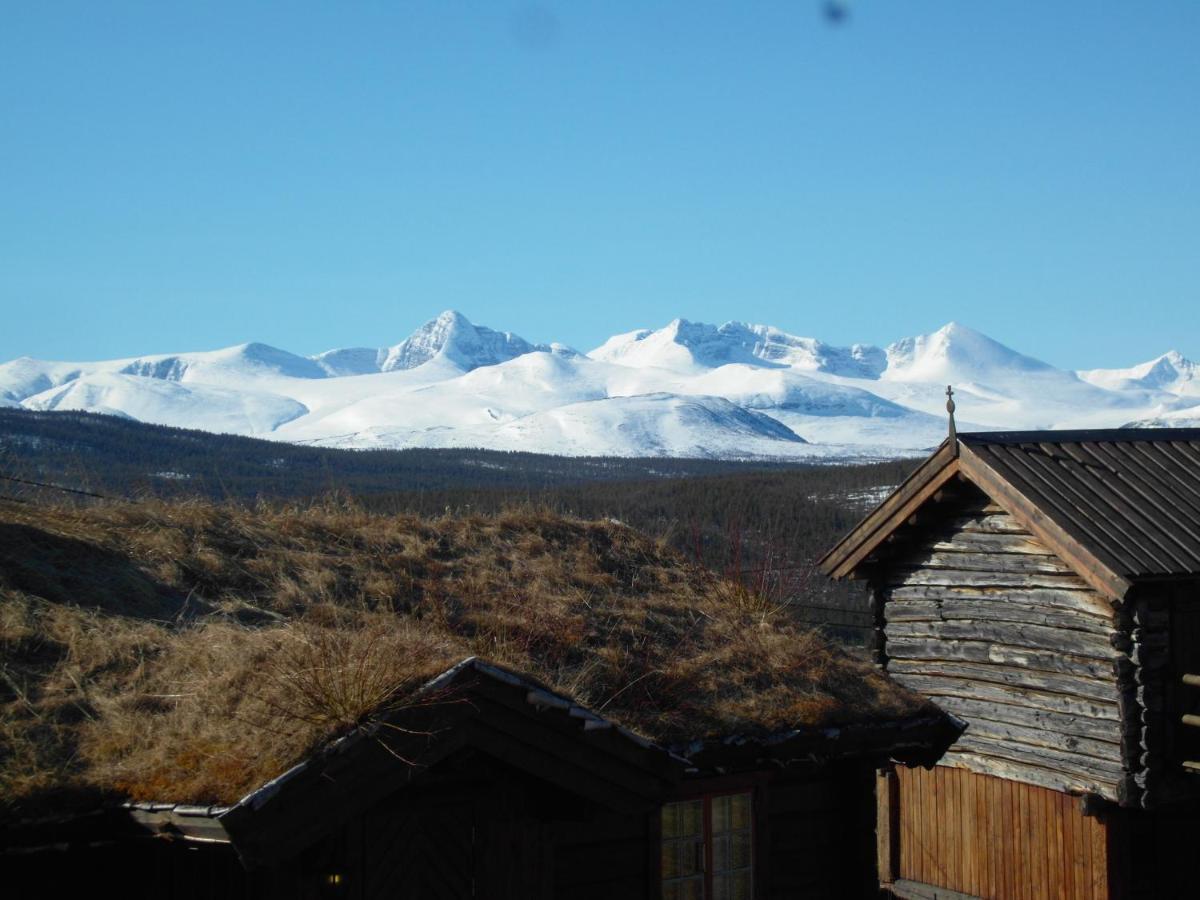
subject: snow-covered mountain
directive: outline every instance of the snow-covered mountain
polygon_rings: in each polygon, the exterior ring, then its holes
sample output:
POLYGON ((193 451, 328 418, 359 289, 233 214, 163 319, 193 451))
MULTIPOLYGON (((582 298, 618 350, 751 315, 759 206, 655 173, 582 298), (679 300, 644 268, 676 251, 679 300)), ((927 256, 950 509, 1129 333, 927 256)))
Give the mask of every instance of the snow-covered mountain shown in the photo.
POLYGON ((959 323, 880 347, 856 344, 843 348, 767 326, 732 322, 717 326, 677 319, 662 328, 620 333, 586 355, 559 344, 532 344, 516 335, 475 325, 457 312, 446 311, 394 346, 332 350, 308 358, 255 342, 224 349, 87 363, 52 362, 23 358, 0 364, 0 406, 104 412, 149 422, 344 447, 467 446, 573 455, 772 457, 886 456, 920 451, 937 444, 945 434, 945 386, 954 384, 960 428, 1112 427, 1130 423, 1155 425, 1200 423, 1200 367, 1174 352, 1130 368, 1071 372, 1031 359, 959 323))
POLYGON ((550 351, 547 345, 533 345, 513 334, 475 325, 459 312, 449 310, 428 322, 399 344, 380 349, 358 348, 330 350, 313 357, 312 361, 327 374, 333 376, 356 375, 412 369, 438 359, 443 360, 465 372, 483 366, 495 365, 535 351, 550 351))

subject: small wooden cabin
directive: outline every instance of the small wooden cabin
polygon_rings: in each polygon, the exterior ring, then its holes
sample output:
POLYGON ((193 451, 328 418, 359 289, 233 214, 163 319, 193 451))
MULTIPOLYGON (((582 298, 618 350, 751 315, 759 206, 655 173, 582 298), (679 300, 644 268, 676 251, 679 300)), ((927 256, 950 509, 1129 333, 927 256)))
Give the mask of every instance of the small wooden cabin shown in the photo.
POLYGON ((930 698, 965 724, 965 732, 932 770, 888 766, 879 772, 877 842, 881 886, 897 896, 916 898, 1152 898, 1200 896, 1194 853, 1200 824, 1200 430, 1121 430, 1108 431, 953 434, 924 464, 820 561, 826 575, 866 579, 874 598, 877 661, 894 679, 930 698))
POLYGON ((867 716, 859 724, 724 738, 668 747, 648 740, 518 673, 469 657, 366 727, 353 731, 229 807, 132 803, 0 827, 0 863, 8 896, 76 896, 117 890, 125 898, 389 898, 393 900, 585 898, 662 898, 666 900, 873 896, 877 879, 873 841, 875 769, 890 758, 931 765, 957 733, 952 721, 929 706, 894 720, 867 716))

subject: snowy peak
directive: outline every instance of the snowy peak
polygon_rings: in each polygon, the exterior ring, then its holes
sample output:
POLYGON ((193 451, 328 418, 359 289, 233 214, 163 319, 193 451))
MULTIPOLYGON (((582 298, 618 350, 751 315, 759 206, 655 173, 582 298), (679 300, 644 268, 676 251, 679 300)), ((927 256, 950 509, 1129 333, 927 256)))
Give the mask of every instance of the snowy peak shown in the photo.
POLYGON ((834 347, 812 338, 794 336, 771 326, 731 322, 718 326, 676 319, 657 331, 644 329, 615 336, 588 354, 593 359, 637 368, 650 367, 686 372, 732 364, 740 364, 771 368, 791 368, 851 377, 876 378, 883 369, 886 357, 879 348, 856 344, 848 348, 834 347))
POLYGON ((380 371, 412 369, 440 357, 467 371, 483 366, 494 365, 534 351, 550 351, 548 346, 531 344, 514 334, 474 325, 464 315, 449 309, 426 323, 401 343, 387 349, 380 364, 380 371))
POLYGON ((1190 395, 1200 395, 1200 366, 1172 350, 1152 360, 1124 369, 1100 369, 1077 372, 1080 378, 1095 385, 1112 390, 1144 389, 1190 395))
POLYGON ((886 380, 947 383, 1002 383, 1034 373, 1049 373, 1059 371, 1045 363, 1018 353, 979 332, 952 321, 933 333, 904 339, 890 344, 886 349, 887 366, 883 376, 886 380))
POLYGON ((118 370, 119 373, 179 382, 196 380, 211 375, 213 370, 219 370, 230 376, 255 376, 274 375, 292 378, 325 378, 327 373, 312 360, 262 343, 251 342, 215 351, 144 357, 130 361, 118 370))
POLYGON ((1126 423, 1173 424, 1200 422, 1200 367, 1174 351, 1130 368, 1072 372, 1045 365, 958 323, 881 348, 868 345, 836 346, 764 325, 730 322, 717 326, 677 318, 661 328, 618 334, 585 357, 559 344, 533 345, 518 336, 475 325, 459 313, 447 310, 395 346, 343 348, 306 358, 257 342, 213 351, 154 355, 95 362, 48 362, 25 357, 0 365, 0 406, 104 412, 150 422, 344 447, 470 446, 572 455, 680 455, 808 458, 917 452, 937 444, 945 435, 945 385, 954 385, 961 430, 1112 427, 1126 423))

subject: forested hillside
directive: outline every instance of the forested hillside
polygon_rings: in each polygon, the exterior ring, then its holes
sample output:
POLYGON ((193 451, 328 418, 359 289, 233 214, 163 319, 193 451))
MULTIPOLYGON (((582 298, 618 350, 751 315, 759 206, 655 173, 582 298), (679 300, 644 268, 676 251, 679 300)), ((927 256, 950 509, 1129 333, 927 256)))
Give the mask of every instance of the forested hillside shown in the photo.
POLYGON ((917 464, 911 459, 862 464, 810 465, 650 459, 584 459, 472 450, 351 451, 314 448, 140 424, 109 416, 0 410, 0 475, 17 481, 0 479, 0 495, 31 502, 93 501, 86 496, 41 489, 27 482, 50 483, 113 497, 201 498, 270 505, 341 494, 371 512, 422 515, 489 513, 527 507, 593 520, 615 520, 631 526, 774 603, 787 604, 802 621, 840 626, 839 634, 854 638, 867 623, 863 594, 856 585, 836 585, 814 573, 812 563, 917 464))

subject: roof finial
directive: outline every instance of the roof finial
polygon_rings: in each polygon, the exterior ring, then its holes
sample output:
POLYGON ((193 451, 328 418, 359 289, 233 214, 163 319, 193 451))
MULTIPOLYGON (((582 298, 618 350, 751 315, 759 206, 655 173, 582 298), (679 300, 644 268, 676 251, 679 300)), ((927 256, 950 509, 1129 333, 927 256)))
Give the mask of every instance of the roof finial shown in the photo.
POLYGON ((953 391, 952 386, 948 385, 946 391, 947 400, 946 407, 949 417, 949 440, 954 446, 955 451, 957 455, 957 434, 954 414, 956 407, 953 398, 953 391))

